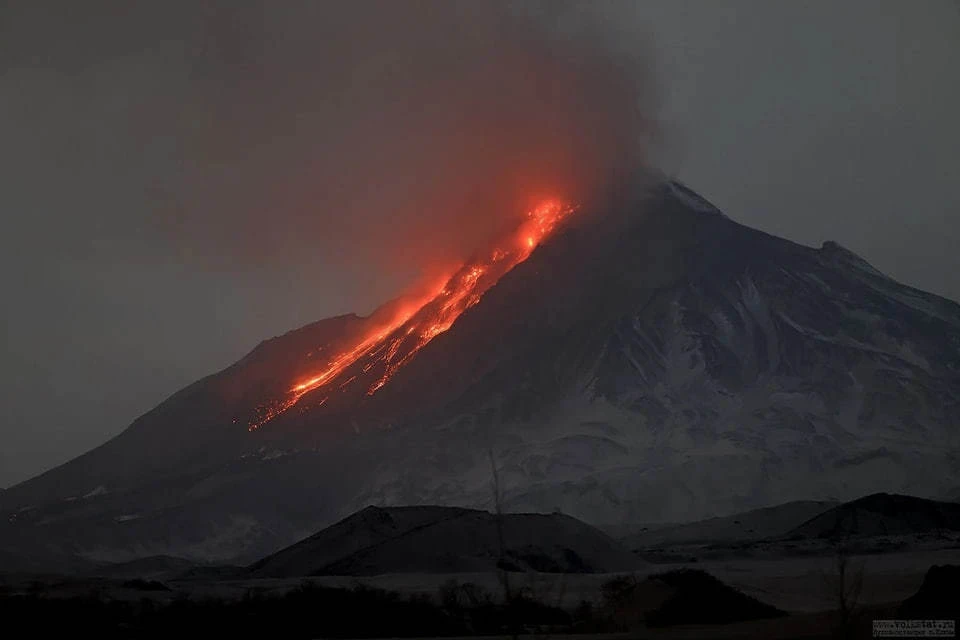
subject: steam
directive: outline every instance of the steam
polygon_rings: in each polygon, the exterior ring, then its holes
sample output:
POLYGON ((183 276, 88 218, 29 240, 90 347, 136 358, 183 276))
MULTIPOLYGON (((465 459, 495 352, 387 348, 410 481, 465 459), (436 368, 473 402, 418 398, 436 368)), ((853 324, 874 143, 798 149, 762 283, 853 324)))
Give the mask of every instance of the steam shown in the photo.
POLYGON ((556 2, 512 4, 437 0, 428 2, 275 3, 268 10, 229 18, 213 13, 203 24, 197 39, 205 45, 194 72, 197 90, 188 109, 194 120, 185 153, 191 166, 179 188, 179 215, 160 216, 175 241, 199 242, 203 259, 222 258, 252 266, 309 260, 311 255, 336 268, 361 268, 402 277, 449 266, 515 222, 515 216, 544 196, 578 201, 643 162, 645 142, 655 130, 650 115, 654 97, 644 49, 611 41, 603 9, 556 2))

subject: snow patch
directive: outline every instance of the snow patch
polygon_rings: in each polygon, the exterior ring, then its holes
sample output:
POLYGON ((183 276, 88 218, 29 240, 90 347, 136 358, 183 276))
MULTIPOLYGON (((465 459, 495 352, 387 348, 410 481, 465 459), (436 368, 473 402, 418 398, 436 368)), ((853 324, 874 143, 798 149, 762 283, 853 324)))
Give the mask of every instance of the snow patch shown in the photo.
POLYGON ((719 209, 697 194, 683 185, 671 180, 667 185, 671 195, 688 207, 698 212, 714 214, 726 217, 719 209))
POLYGON ((114 520, 116 523, 120 523, 138 519, 142 516, 139 514, 126 514, 120 515, 115 517, 114 520))
POLYGON ((100 485, 95 488, 82 496, 85 499, 92 498, 109 493, 105 486, 100 485))

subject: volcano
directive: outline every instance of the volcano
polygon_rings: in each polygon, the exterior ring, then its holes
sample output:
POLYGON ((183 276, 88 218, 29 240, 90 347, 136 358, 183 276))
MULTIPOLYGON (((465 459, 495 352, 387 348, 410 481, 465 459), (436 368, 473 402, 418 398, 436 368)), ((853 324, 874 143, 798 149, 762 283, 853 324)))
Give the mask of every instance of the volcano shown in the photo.
POLYGON ((532 211, 518 229, 488 251, 480 252, 425 295, 391 301, 367 317, 348 315, 325 319, 262 343, 235 365, 182 389, 101 447, 0 494, 0 545, 25 557, 77 557, 100 561, 159 555, 236 562, 256 560, 368 506, 437 505, 490 509, 493 464, 505 511, 563 512, 594 525, 691 520, 795 500, 847 500, 882 491, 940 498, 957 494, 960 475, 960 305, 896 282, 835 242, 809 248, 739 225, 681 183, 659 180, 654 187, 625 190, 580 207, 551 201, 532 211))

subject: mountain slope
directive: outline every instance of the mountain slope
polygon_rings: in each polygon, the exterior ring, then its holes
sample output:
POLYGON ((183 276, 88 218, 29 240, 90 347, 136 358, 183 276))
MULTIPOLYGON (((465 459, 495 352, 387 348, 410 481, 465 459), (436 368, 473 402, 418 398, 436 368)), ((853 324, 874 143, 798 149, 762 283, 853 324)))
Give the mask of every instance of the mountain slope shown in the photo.
POLYGON ((161 554, 221 561, 251 561, 369 505, 435 504, 486 508, 490 501, 490 455, 497 467, 507 511, 559 511, 591 523, 683 521, 793 500, 845 500, 881 490, 936 497, 960 487, 960 306, 897 283, 835 243, 810 249, 737 224, 681 184, 665 183, 648 190, 628 190, 589 205, 503 277, 375 394, 356 393, 328 403, 310 391, 298 405, 251 433, 246 422, 264 400, 285 393, 291 383, 392 312, 387 306, 369 318, 331 318, 265 343, 239 363, 180 392, 94 452, 0 494, 0 540, 10 548, 49 548, 106 561, 161 554))

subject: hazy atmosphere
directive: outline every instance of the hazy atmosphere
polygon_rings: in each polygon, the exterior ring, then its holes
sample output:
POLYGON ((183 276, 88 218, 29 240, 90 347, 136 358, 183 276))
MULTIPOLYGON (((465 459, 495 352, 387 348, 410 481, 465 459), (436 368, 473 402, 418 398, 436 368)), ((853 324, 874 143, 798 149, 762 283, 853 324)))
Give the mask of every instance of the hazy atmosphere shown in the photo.
POLYGON ((960 4, 946 1, 703 2, 516 3, 480 8, 471 3, 367 3, 347 9, 324 2, 233 3, 20 2, 0 6, 0 200, 5 224, 0 239, 0 276, 6 296, 0 380, 3 407, 0 486, 11 486, 105 441, 177 389, 240 358, 260 341, 329 315, 368 312, 408 284, 462 257, 513 218, 533 198, 556 194, 576 198, 646 161, 683 180, 741 223, 809 245, 836 239, 899 281, 960 300, 960 127, 955 114, 960 112, 960 4))

